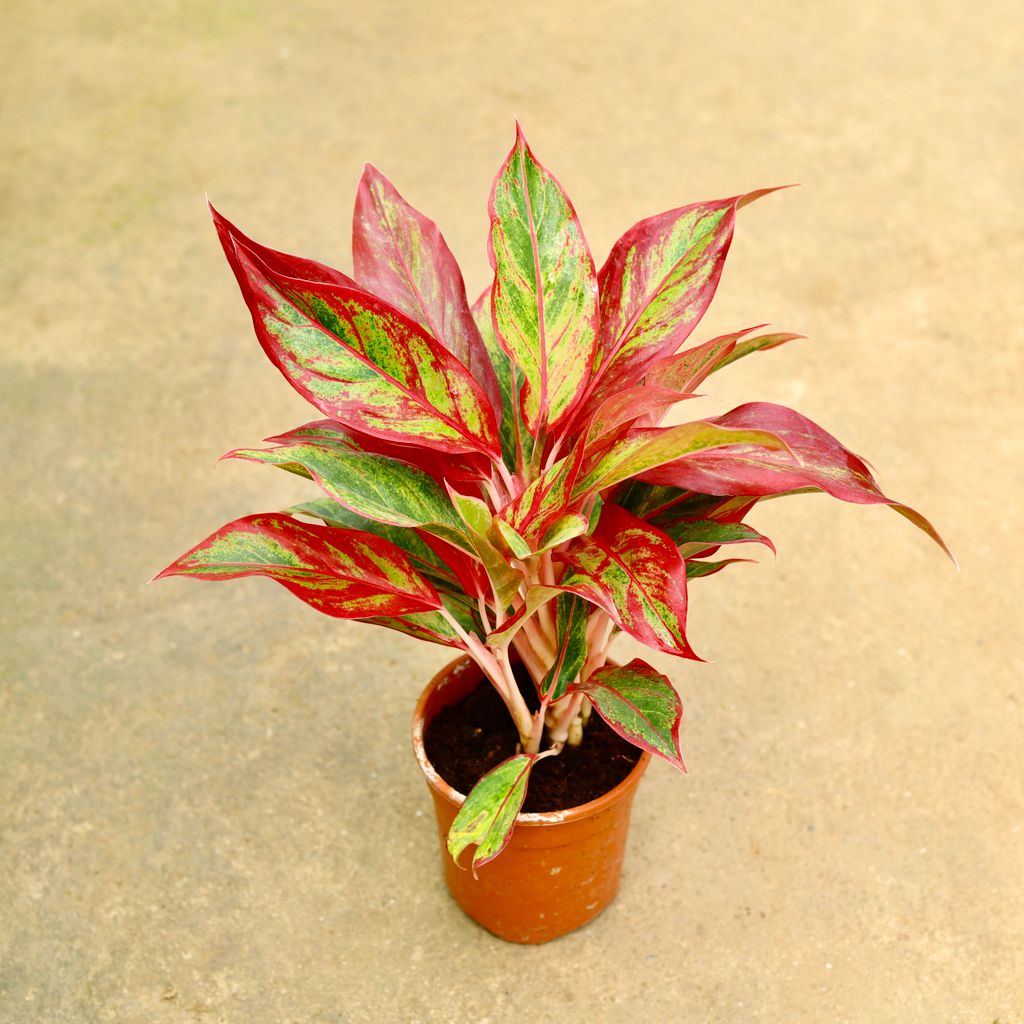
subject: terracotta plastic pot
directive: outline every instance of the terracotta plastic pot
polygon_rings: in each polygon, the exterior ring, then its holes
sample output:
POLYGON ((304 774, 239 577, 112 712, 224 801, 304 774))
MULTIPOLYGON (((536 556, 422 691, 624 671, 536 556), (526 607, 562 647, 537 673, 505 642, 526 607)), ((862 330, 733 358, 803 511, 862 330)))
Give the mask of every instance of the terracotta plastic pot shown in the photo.
POLYGON ((564 811, 520 814, 508 846, 496 859, 479 868, 477 879, 469 869, 457 866, 445 849, 445 836, 466 796, 450 787, 436 772, 426 757, 423 739, 426 727, 441 708, 459 701, 479 685, 483 674, 470 658, 461 658, 442 669, 431 681, 419 699, 413 719, 413 747, 434 802, 446 880, 452 896, 464 912, 493 934, 512 942, 534 944, 548 942, 589 922, 610 904, 618 891, 633 796, 652 755, 644 753, 625 780, 600 798, 564 811))

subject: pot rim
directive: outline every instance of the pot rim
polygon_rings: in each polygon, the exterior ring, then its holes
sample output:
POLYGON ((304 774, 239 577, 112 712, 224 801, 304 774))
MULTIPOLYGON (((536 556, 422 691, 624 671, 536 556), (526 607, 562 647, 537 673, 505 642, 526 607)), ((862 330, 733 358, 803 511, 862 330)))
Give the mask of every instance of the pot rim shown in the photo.
MULTIPOLYGON (((426 756, 424 742, 424 715, 427 703, 433 693, 443 685, 461 664, 479 668, 467 654, 441 668, 426 685, 417 702, 412 721, 412 739, 415 756, 429 786, 447 801, 458 809, 468 796, 456 790, 440 776, 426 756)), ((635 786, 639 778, 647 768, 652 756, 650 752, 641 750, 641 756, 626 777, 610 790, 591 801, 558 811, 519 813, 516 818, 516 827, 545 826, 580 820, 599 812, 619 799, 625 791, 635 786)))

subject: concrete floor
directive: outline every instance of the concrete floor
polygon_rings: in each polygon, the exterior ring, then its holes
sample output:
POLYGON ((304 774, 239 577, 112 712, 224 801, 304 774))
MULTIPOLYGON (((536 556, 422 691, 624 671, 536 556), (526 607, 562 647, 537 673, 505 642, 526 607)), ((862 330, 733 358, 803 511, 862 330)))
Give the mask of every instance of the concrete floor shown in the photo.
POLYGON ((0 49, 2 388, 5 459, 0 731, 0 1018, 5 1024, 577 1021, 993 1023, 1024 1022, 1024 758, 1021 672, 1022 88, 1019 5, 1007 2, 648 4, 521 2, 514 6, 455 3, 19 3, 7 5, 0 49), (898 516, 811 497, 769 503, 753 520, 777 542, 780 558, 694 584, 690 633, 707 666, 655 658, 683 691, 688 779, 656 764, 638 794, 623 890, 604 918, 548 948, 510 948, 477 929, 445 897, 424 786, 409 751, 408 722, 417 692, 447 654, 377 629, 322 618, 264 580, 217 586, 144 580, 226 520, 311 496, 301 480, 216 457, 311 417, 260 352, 202 206, 206 190, 247 231, 270 244, 348 266, 348 216, 362 161, 371 159, 444 228, 474 294, 487 282, 485 205, 490 179, 511 144, 514 114, 574 198, 598 260, 634 220, 684 202, 798 180, 803 185, 746 209, 716 304, 697 337, 768 320, 816 339, 744 362, 715 380, 707 415, 755 398, 795 405, 872 459, 885 489, 931 515, 963 562, 962 576, 898 516))

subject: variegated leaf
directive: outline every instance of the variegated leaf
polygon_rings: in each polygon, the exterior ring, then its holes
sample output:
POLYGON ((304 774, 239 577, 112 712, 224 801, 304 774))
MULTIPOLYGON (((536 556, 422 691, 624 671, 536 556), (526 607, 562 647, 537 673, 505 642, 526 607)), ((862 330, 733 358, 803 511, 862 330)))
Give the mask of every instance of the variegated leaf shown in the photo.
POLYGON ((353 220, 353 260, 355 274, 361 285, 406 314, 455 354, 481 386, 497 413, 502 409, 498 381, 482 339, 471 314, 460 269, 436 224, 407 203, 384 175, 371 164, 366 164, 357 192, 353 220))
POLYGON ((573 513, 556 520, 542 536, 536 553, 542 553, 555 548, 571 540, 588 532, 590 525, 589 518, 581 513, 573 513))
POLYGON ((712 420, 692 422, 673 427, 636 429, 607 447, 595 457, 579 478, 572 492, 577 499, 639 475, 666 463, 682 463, 699 453, 710 449, 747 444, 756 450, 785 449, 785 442, 767 430, 735 429, 712 420))
POLYGON ((659 359, 646 370, 644 377, 645 385, 658 386, 685 393, 691 393, 712 373, 752 352, 776 348, 787 342, 805 336, 789 333, 778 333, 746 338, 744 336, 759 328, 755 327, 717 337, 696 347, 659 359))
POLYGON ((493 460, 501 457, 493 411, 479 386, 458 359, 404 314, 379 299, 357 289, 339 284, 296 280, 279 274, 248 247, 229 223, 218 217, 216 222, 225 252, 253 317, 254 327, 265 352, 299 393, 333 419, 362 432, 394 441, 426 446, 450 453, 479 452, 493 460))
POLYGON ((611 728, 630 743, 660 756, 680 770, 686 772, 679 744, 679 732, 683 709, 678 695, 667 678, 639 659, 635 659, 625 666, 600 668, 573 691, 584 693, 611 728))
POLYGON ((730 355, 718 363, 713 369, 718 370, 756 351, 767 351, 778 347, 790 341, 805 339, 804 335, 793 333, 776 333, 739 341, 730 355))
POLYGON ((521 407, 525 423, 534 436, 568 416, 589 383, 597 347, 598 293, 594 262, 572 204, 554 177, 535 159, 518 124, 516 142, 494 181, 490 202, 491 231, 488 245, 495 276, 492 292, 493 317, 499 342, 523 372, 521 407))
POLYGON ((491 303, 491 290, 489 285, 481 294, 471 308, 471 313, 481 336, 497 380, 500 394, 500 405, 494 407, 499 413, 499 432, 503 457, 507 467, 514 473, 518 472, 520 463, 528 464, 532 455, 533 440, 522 423, 518 397, 522 386, 522 371, 510 359, 499 343, 495 334, 491 303))
POLYGON ((558 460, 535 479, 520 495, 501 510, 500 518, 508 523, 536 549, 540 540, 553 526, 557 521, 577 511, 583 496, 574 498, 573 491, 584 455, 584 445, 578 444, 568 455, 558 460))
POLYGON ((526 796, 529 774, 538 756, 530 754, 518 754, 503 762, 482 777, 467 797, 451 825, 447 838, 447 849, 456 863, 465 849, 472 845, 476 846, 472 861, 473 872, 500 854, 509 841, 517 816, 526 796))
POLYGON ((394 526, 369 519, 347 508, 330 498, 323 497, 295 505, 284 510, 284 515, 300 515, 319 519, 327 525, 363 531, 383 537, 398 546, 409 556, 411 563, 441 591, 449 593, 461 585, 457 576, 449 566, 414 529, 394 526))
POLYGON ((787 443, 785 449, 770 450, 745 443, 716 450, 702 451, 643 472, 642 477, 646 481, 720 495, 768 496, 809 488, 817 488, 845 501, 862 504, 887 504, 928 534, 955 563, 953 556, 931 524, 916 511, 887 497, 882 493, 865 463, 817 424, 788 408, 768 403, 751 403, 740 407, 710 422, 729 429, 748 430, 769 430, 787 443))
POLYGON ((661 531, 614 504, 606 504, 597 527, 592 535, 578 539, 559 556, 568 569, 560 588, 582 597, 606 611, 616 624, 649 647, 679 656, 700 660, 692 650, 685 636, 687 600, 685 563, 673 541, 661 531))
POLYGON ((384 538, 354 530, 314 526, 277 512, 244 517, 223 527, 158 574, 157 579, 176 575, 215 581, 262 575, 274 579, 316 610, 341 618, 364 618, 374 616, 395 616, 438 610, 443 606, 434 587, 416 571, 403 551, 384 538))
MULTIPOLYGON (((446 618, 440 612, 420 612, 397 617, 369 617, 358 620, 370 624, 383 626, 418 639, 448 647, 465 650, 465 643, 446 618)), ((448 612, 456 619, 467 634, 483 635, 483 631, 475 607, 475 603, 464 596, 443 593, 441 598, 448 612)))
POLYGON ((649 364, 677 350, 701 319, 715 293, 732 239, 737 209, 775 189, 767 189, 721 200, 689 205, 646 219, 635 225, 615 243, 599 275, 601 298, 601 370, 589 404, 596 405, 614 391, 636 384, 649 364))
POLYGON ((268 444, 283 445, 309 441, 319 444, 327 443, 383 456, 411 464, 424 471, 440 484, 454 481, 474 483, 490 478, 493 467, 489 461, 478 453, 463 453, 458 455, 420 446, 413 439, 411 443, 398 443, 360 432, 331 419, 321 419, 310 422, 279 435, 271 436, 264 439, 268 444))
POLYGON ((554 661, 540 685, 540 697, 558 701, 565 693, 567 688, 576 678, 582 669, 588 655, 587 640, 587 624, 589 615, 593 608, 588 602, 573 594, 562 594, 557 598, 555 611, 556 629, 556 652, 554 661))
POLYGON ((448 496, 431 476, 411 464, 361 450, 355 438, 331 431, 308 433, 308 439, 279 445, 271 449, 238 449, 227 453, 224 457, 260 462, 287 468, 302 467, 331 498, 362 516, 393 526, 424 529, 469 550, 471 546, 458 516, 448 496))

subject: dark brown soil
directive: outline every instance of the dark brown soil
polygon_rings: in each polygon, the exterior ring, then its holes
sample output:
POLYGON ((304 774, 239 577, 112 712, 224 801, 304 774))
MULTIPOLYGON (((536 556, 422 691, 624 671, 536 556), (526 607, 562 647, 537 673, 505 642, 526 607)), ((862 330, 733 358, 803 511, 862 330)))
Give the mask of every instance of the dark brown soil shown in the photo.
MULTIPOLYGON (((518 736, 507 709, 489 682, 485 680, 462 701, 440 710, 427 729, 424 738, 426 755, 438 773, 457 791, 466 795, 483 775, 516 752, 518 736)), ((536 812, 567 809, 596 799, 623 780, 640 757, 640 751, 616 735, 595 712, 590 718, 579 747, 565 747, 559 755, 546 758, 537 763, 531 774, 523 812, 536 812)), ((534 688, 523 669, 516 668, 521 691, 532 709, 540 706, 534 688)))

